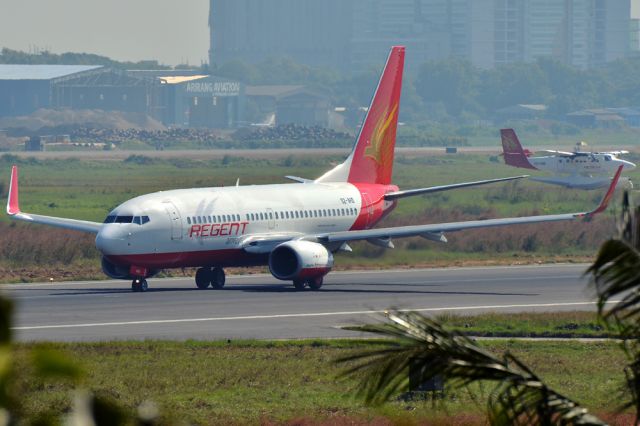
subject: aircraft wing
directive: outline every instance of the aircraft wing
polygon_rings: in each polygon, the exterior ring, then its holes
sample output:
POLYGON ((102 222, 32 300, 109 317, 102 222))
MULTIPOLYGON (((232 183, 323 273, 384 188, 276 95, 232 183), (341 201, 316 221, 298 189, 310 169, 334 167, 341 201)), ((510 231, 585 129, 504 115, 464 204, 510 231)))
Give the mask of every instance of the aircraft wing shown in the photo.
POLYGON ((620 166, 615 175, 607 192, 598 207, 591 211, 586 212, 507 218, 479 220, 422 225, 407 226, 350 231, 335 232, 318 235, 316 240, 322 243, 343 242, 373 239, 384 239, 419 236, 431 239, 435 235, 441 235, 445 232, 452 232, 471 229, 523 224, 564 221, 580 219, 588 219, 599 213, 603 212, 607 207, 613 195, 624 166, 620 166))
POLYGON ((622 155, 629 154, 629 151, 625 150, 621 150, 617 151, 608 151, 600 153, 602 154, 610 154, 616 156, 622 155))
POLYGON ((20 212, 18 193, 18 167, 13 165, 9 189, 9 195, 7 205, 7 214, 14 219, 35 223, 43 224, 68 229, 92 233, 98 233, 102 224, 95 222, 55 217, 20 212))
POLYGON ((271 252, 276 246, 284 242, 299 239, 304 239, 306 234, 298 233, 271 233, 269 234, 254 234, 243 238, 239 245, 241 247, 247 252, 257 254, 263 254, 271 252))
POLYGON ((461 183, 448 185, 437 186, 425 188, 415 189, 393 192, 385 194, 384 197, 387 200, 392 200, 406 197, 419 195, 468 187, 488 184, 498 182, 527 178, 528 174, 519 176, 478 181, 461 183))
POLYGON ((568 152, 553 150, 544 150, 540 151, 543 152, 563 157, 574 157, 578 155, 588 155, 588 153, 576 153, 568 152))

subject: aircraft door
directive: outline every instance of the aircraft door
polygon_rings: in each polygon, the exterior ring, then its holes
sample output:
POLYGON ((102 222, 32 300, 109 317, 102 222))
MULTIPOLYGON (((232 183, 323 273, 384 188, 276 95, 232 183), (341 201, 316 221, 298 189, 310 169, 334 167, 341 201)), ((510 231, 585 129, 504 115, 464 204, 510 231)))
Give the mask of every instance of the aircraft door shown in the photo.
POLYGON ((268 227, 271 231, 272 230, 275 228, 275 217, 272 209, 270 208, 268 208, 266 209, 267 213, 267 219, 268 227))
POLYGON ((173 202, 169 201, 164 201, 163 203, 166 211, 169 217, 171 226, 171 240, 181 240, 183 236, 182 227, 182 222, 181 217, 179 211, 173 202))

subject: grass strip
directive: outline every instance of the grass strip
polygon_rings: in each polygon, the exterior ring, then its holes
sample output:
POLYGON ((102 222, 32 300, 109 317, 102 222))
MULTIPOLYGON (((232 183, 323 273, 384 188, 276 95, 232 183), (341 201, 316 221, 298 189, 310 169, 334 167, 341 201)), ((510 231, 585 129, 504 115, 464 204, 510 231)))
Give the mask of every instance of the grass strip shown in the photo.
MULTIPOLYGON (((484 313, 476 315, 457 315, 445 313, 434 317, 447 328, 475 337, 518 338, 556 338, 560 339, 575 338, 600 339, 605 338, 617 338, 615 332, 607 329, 603 324, 599 322, 595 312, 575 311, 568 312, 546 312, 502 313, 484 313)), ((362 331, 364 326, 357 325, 342 327, 346 330, 362 331)))
MULTIPOLYGON (((475 387, 471 395, 464 392, 449 393, 435 405, 433 401, 396 401, 381 407, 368 407, 353 396, 356 381, 336 380, 342 368, 335 366, 333 360, 354 351, 370 348, 385 343, 380 341, 338 340, 310 341, 189 341, 181 342, 161 341, 82 343, 49 343, 43 345, 62 351, 79 362, 85 372, 82 387, 111 398, 131 410, 144 401, 153 400, 161 407, 162 423, 221 424, 446 424, 454 419, 457 424, 484 424, 484 405, 473 401, 490 392, 491 386, 475 387)), ((480 342, 484 346, 499 353, 509 350, 531 366, 555 388, 615 422, 628 415, 614 415, 623 379, 624 356, 614 342, 539 342, 503 340, 480 342)), ((24 373, 25 378, 15 384, 23 398, 25 412, 37 415, 44 412, 66 412, 71 405, 72 384, 49 382, 24 373)), ((25 358, 28 349, 36 344, 18 344, 17 350, 18 359, 16 369, 27 368, 25 358)))

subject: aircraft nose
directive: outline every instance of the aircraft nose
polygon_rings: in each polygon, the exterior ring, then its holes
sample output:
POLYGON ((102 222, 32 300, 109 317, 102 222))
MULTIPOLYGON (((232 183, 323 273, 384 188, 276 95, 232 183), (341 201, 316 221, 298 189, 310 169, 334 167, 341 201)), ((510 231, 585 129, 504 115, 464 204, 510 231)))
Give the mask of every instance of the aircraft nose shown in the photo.
POLYGON ((106 225, 101 228, 96 237, 95 243, 98 250, 107 255, 112 254, 118 254, 122 245, 123 245, 125 239, 121 232, 113 226, 106 225))
POLYGON ((629 161, 623 160, 624 168, 623 170, 632 170, 636 168, 636 165, 633 163, 629 161))

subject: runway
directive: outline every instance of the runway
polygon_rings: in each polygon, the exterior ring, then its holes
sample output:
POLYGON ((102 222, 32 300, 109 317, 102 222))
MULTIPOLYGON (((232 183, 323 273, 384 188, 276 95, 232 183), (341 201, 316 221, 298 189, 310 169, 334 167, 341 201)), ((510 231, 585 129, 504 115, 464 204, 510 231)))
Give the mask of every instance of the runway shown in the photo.
POLYGON ((422 311, 426 314, 436 314, 449 311, 465 315, 485 311, 529 311, 594 310, 596 305, 586 289, 588 280, 581 277, 588 265, 542 265, 538 266, 427 269, 387 271, 333 272, 326 277, 321 291, 295 291, 290 283, 278 281, 269 275, 228 276, 225 290, 197 290, 192 278, 149 279, 150 289, 145 293, 132 293, 128 281, 105 281, 2 285, 3 293, 15 301, 14 330, 17 339, 23 341, 90 341, 158 339, 263 339, 353 337, 361 334, 342 330, 341 326, 379 320, 381 311, 390 307, 422 311))

